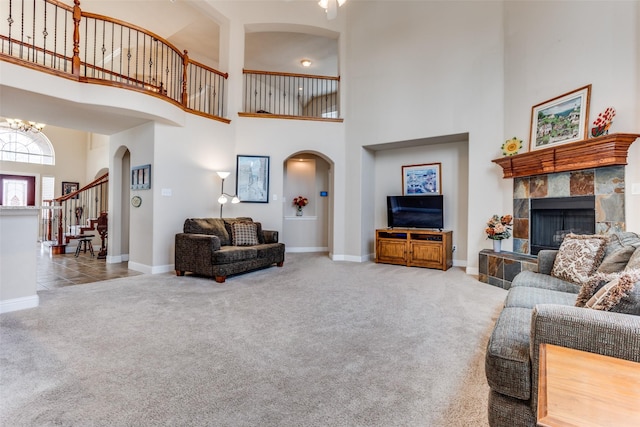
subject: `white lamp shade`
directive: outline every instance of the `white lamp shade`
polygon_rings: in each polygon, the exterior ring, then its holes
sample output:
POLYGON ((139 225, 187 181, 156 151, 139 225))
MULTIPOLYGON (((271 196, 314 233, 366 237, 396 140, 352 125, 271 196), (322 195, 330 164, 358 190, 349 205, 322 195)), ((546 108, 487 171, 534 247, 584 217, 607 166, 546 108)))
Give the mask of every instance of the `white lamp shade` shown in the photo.
POLYGON ((230 174, 230 172, 226 171, 219 171, 215 173, 222 179, 226 179, 230 174))
POLYGON ((240 203, 240 199, 236 196, 235 195, 232 199, 231 203, 234 204, 240 203))
POLYGON ((222 204, 226 204, 228 201, 227 197, 223 194, 218 199, 218 203, 222 204))

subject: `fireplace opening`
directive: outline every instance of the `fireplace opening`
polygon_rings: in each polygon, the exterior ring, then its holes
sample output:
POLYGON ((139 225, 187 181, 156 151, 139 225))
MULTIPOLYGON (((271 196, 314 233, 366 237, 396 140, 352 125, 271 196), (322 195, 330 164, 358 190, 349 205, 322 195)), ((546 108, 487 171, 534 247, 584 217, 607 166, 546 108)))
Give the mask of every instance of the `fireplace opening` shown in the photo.
POLYGON ((531 223, 530 238, 530 253, 536 256, 541 249, 558 249, 565 235, 569 233, 582 234, 595 234, 595 196, 582 196, 580 197, 554 198, 531 199, 530 214, 531 223))

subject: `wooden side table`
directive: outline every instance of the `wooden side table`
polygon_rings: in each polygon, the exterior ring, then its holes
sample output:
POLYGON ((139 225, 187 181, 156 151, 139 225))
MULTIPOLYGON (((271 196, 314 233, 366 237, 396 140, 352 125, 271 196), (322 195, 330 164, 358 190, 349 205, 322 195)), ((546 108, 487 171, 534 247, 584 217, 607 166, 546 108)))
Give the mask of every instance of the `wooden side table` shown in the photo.
POLYGON ((635 427, 640 426, 640 363, 625 360, 549 344, 541 344, 540 349, 540 360, 537 417, 539 426, 544 427, 606 427, 635 427))

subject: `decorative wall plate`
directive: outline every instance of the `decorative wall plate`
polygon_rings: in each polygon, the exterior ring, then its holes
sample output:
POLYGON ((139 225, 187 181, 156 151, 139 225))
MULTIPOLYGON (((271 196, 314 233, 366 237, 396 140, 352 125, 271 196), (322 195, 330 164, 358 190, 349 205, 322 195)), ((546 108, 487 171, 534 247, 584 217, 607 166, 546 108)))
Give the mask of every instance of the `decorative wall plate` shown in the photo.
POLYGON ((133 196, 131 200, 131 204, 132 206, 137 208, 141 206, 142 200, 140 196, 133 196))

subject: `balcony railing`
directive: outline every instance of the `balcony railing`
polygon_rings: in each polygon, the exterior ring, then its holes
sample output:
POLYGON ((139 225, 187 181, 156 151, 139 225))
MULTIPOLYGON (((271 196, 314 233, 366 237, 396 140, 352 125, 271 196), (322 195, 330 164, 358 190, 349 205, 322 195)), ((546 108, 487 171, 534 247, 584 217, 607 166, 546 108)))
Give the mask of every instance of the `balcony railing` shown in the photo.
POLYGON ((69 6, 54 0, 19 0, 0 3, 0 59, 20 64, 83 82, 111 85, 139 91, 170 101, 191 112, 228 122, 225 116, 224 103, 225 85, 228 75, 189 59, 187 51, 181 53, 175 46, 153 33, 130 24, 104 16, 83 12, 80 8, 80 0, 74 0, 74 6, 69 6))
POLYGON ((266 72, 268 71, 243 70, 244 80, 243 94, 244 92, 243 107, 244 111, 240 116, 265 117, 275 117, 335 121, 341 121, 339 107, 339 77, 318 76, 301 74, 266 72))

